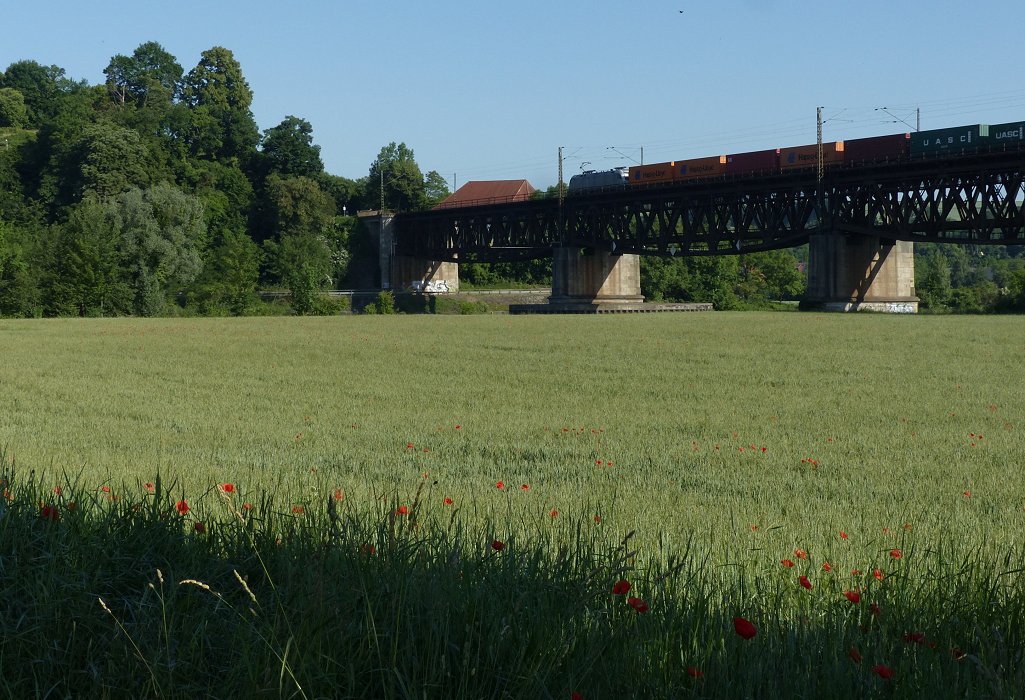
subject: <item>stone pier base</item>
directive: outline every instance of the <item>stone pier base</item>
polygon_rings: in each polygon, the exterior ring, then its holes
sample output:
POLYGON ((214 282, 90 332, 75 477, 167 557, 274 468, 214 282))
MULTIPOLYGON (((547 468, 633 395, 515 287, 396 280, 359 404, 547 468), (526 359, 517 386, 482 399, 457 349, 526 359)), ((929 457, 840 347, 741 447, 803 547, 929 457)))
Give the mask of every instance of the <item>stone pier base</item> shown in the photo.
POLYGON ((853 311, 864 310, 889 313, 917 313, 919 300, 915 293, 913 243, 888 240, 873 236, 859 236, 830 232, 812 235, 809 240, 809 273, 808 288, 799 308, 806 310, 837 311, 853 311))
POLYGON ((582 253, 578 247, 554 247, 553 252, 553 272, 552 293, 548 303, 553 305, 610 304, 637 304, 644 301, 640 291, 640 264, 638 255, 617 255, 601 251, 590 251, 582 253))

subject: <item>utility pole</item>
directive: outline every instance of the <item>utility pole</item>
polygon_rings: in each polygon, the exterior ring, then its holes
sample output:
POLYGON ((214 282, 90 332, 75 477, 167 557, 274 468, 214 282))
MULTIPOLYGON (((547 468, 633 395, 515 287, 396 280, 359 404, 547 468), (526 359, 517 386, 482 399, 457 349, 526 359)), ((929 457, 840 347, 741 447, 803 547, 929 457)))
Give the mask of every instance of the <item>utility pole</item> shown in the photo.
POLYGON ((384 178, 383 167, 380 170, 380 199, 381 203, 380 205, 381 213, 383 214, 385 201, 384 196, 384 178))
POLYGON ((564 194, 563 171, 563 153, 564 147, 560 146, 558 149, 558 186, 559 232, 560 241, 563 237, 563 204, 564 194))
POLYGON ((920 131, 920 107, 916 107, 916 132, 920 131))
POLYGON ((822 107, 817 107, 817 183, 820 187, 824 172, 823 146, 822 131, 822 107))

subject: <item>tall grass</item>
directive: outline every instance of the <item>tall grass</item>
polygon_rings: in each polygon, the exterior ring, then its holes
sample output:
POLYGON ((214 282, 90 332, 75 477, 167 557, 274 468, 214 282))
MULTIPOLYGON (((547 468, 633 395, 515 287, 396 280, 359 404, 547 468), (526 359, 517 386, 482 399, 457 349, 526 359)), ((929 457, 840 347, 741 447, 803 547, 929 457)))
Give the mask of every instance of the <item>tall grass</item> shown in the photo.
POLYGON ((1015 319, 733 314, 638 318, 391 318, 0 322, 1 436, 8 499, 0 501, 2 686, 8 695, 277 695, 315 697, 672 697, 936 695, 1014 697, 1025 687, 1021 462, 1025 406, 1012 373, 1025 351, 1015 319), (735 616, 753 621, 759 634, 745 641, 732 629, 735 616), (632 583, 627 596, 611 593, 619 579, 632 583), (649 607, 641 614, 625 601, 633 595, 649 607), (882 663, 894 671, 888 680, 871 670, 882 663))

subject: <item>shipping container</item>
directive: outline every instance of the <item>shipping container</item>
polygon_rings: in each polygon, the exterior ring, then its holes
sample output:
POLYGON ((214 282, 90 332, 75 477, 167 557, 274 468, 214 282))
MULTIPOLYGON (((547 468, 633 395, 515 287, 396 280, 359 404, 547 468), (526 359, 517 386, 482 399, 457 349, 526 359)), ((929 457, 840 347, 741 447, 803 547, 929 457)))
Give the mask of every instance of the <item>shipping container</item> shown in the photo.
POLYGON ((730 175, 739 175, 777 172, 779 168, 779 149, 767 150, 726 155, 725 174, 730 175))
POLYGON ((684 179, 690 179, 708 177, 718 177, 723 175, 725 171, 726 161, 726 155, 692 159, 681 161, 676 161, 675 170, 675 179, 679 180, 684 179))
POLYGON ((974 151, 988 144, 989 126, 982 124, 970 125, 934 130, 916 132, 912 134, 910 151, 912 156, 937 155, 974 151))
POLYGON ((991 145, 995 148, 999 148, 1007 146, 1018 146, 1025 145, 1025 121, 994 125, 989 126, 989 136, 991 140, 991 145))
POLYGON ((629 168, 629 183, 632 185, 638 185, 673 182, 674 176, 674 172, 675 162, 646 165, 634 166, 629 168))
MULTIPOLYGON (((784 170, 804 168, 817 168, 818 162, 818 148, 817 144, 784 148, 780 149, 780 168, 784 170)), ((823 164, 827 166, 842 163, 844 155, 844 141, 822 143, 823 164)))
POLYGON ((868 164, 878 162, 889 162, 905 160, 909 157, 911 133, 903 133, 876 137, 848 140, 844 140, 844 162, 848 165, 868 164))

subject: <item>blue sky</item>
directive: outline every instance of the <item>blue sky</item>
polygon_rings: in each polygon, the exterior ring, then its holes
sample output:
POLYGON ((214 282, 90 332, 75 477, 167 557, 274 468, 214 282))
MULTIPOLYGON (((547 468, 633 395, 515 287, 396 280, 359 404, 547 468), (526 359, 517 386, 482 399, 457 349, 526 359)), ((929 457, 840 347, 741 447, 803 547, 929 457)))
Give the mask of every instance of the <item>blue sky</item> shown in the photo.
POLYGON ((646 163, 815 142, 815 107, 825 107, 827 141, 907 130, 874 108, 881 107, 912 124, 919 106, 923 129, 1025 119, 1025 79, 1021 46, 1022 0, 816 0, 626 0, 587 3, 581 0, 443 1, 432 2, 314 0, 300 3, 178 0, 174 3, 52 0, 48 2, 10 2, 1 12, 0 69, 21 58, 62 66, 72 78, 101 83, 109 58, 151 40, 161 43, 187 71, 197 64, 202 51, 218 44, 232 50, 254 92, 253 113, 262 131, 293 115, 310 120, 328 172, 352 178, 365 175, 381 147, 394 140, 411 146, 423 171, 437 170, 449 181, 526 178, 540 188, 557 181, 557 147, 565 146, 567 179, 582 168, 604 169, 644 158, 646 163))

